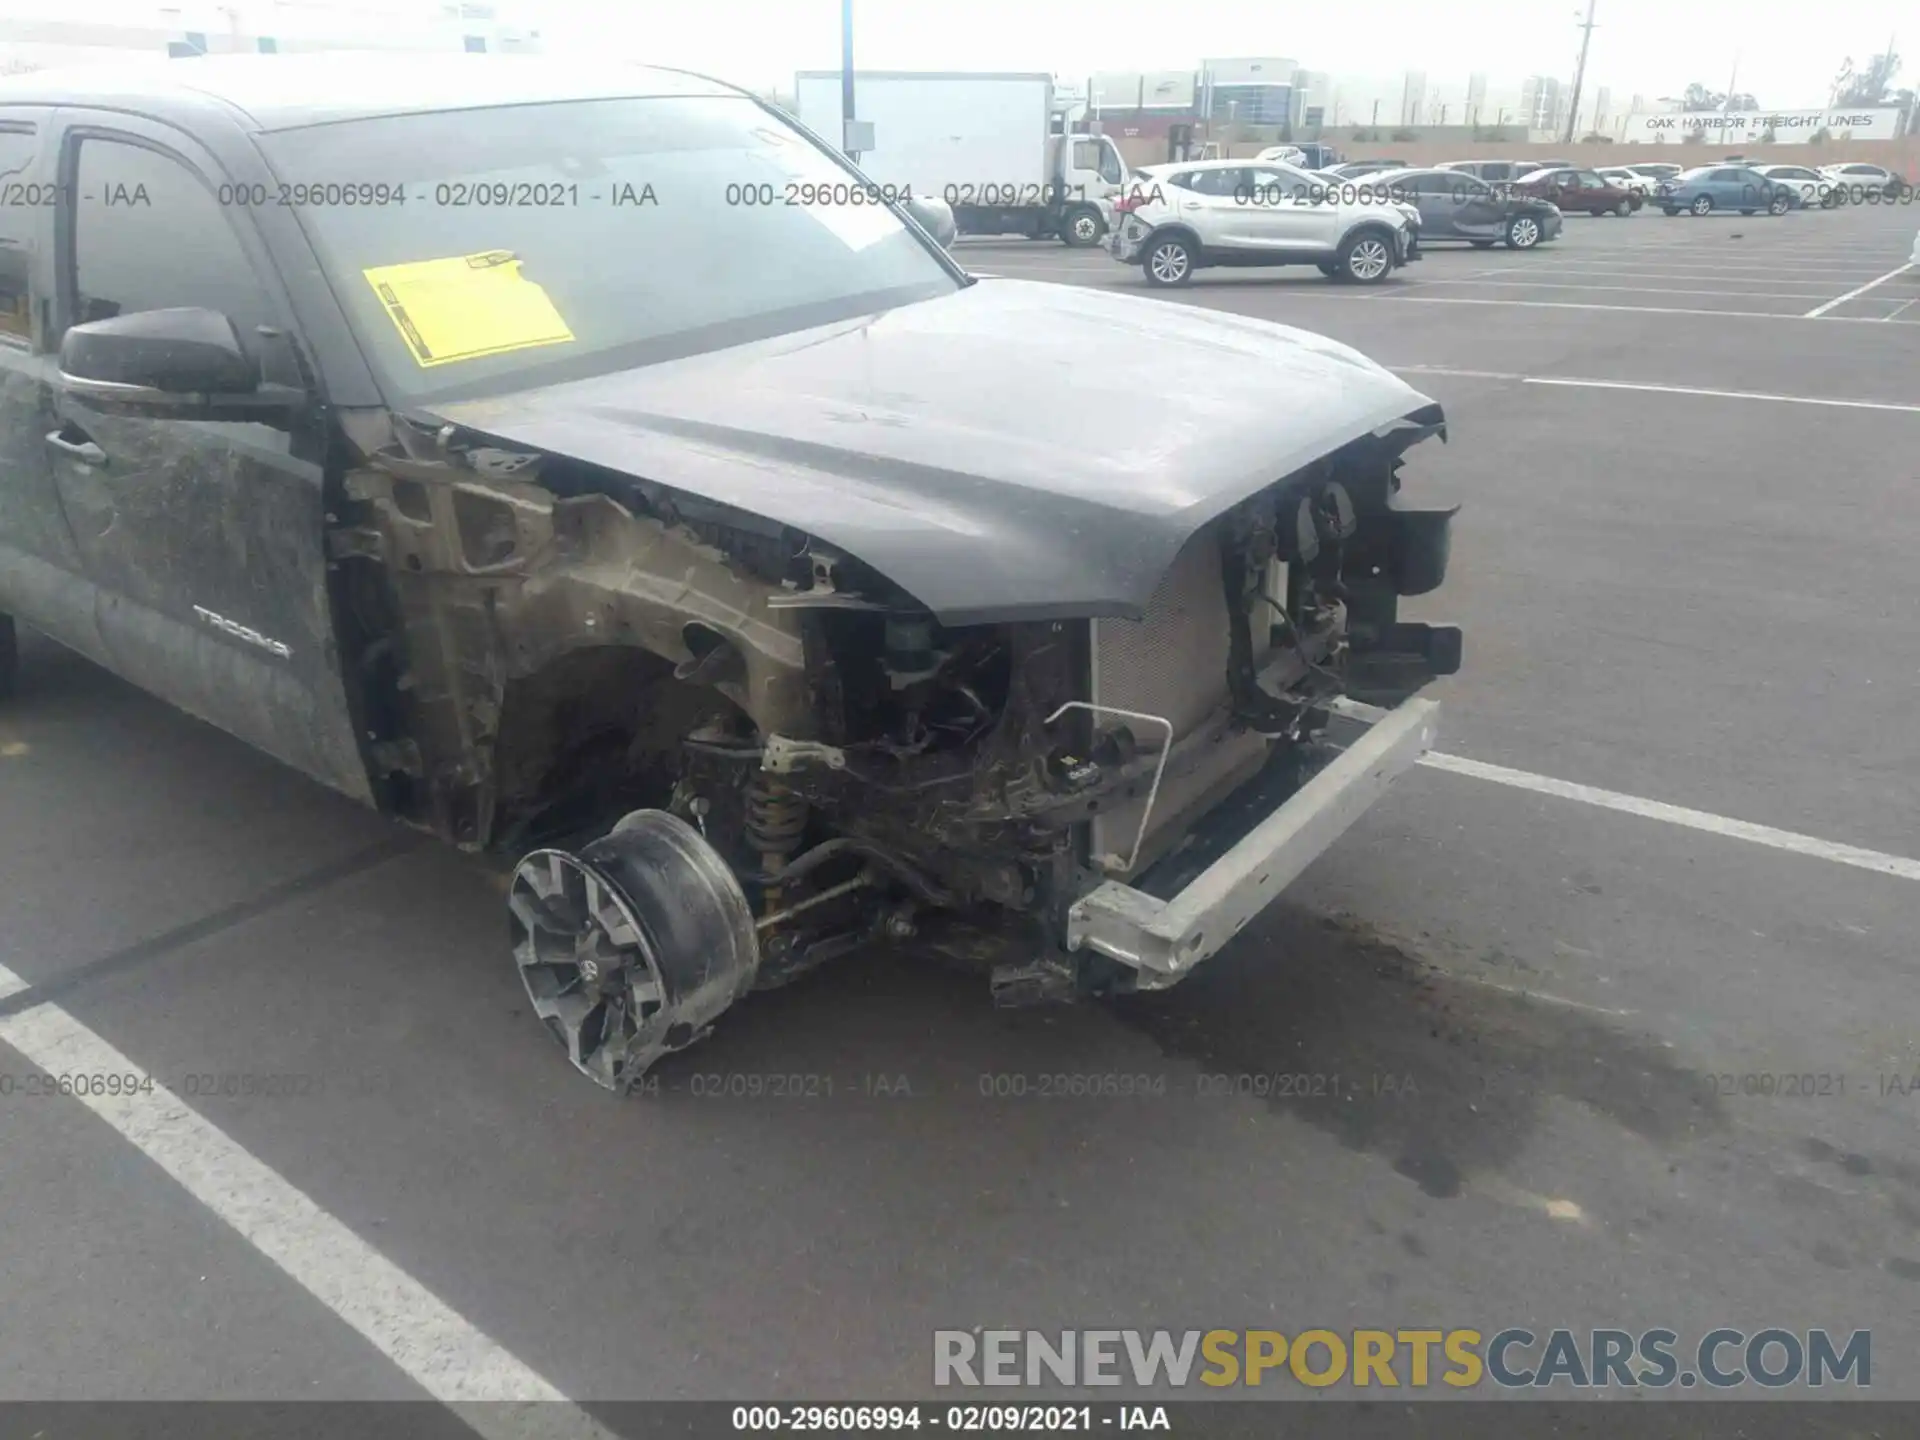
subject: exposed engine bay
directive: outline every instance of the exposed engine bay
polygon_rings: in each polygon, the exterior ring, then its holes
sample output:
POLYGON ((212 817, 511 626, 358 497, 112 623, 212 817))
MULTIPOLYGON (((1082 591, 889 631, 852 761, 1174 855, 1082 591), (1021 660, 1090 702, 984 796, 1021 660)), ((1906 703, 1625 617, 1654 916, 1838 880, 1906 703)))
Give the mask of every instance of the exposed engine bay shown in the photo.
POLYGON ((1071 906, 1104 882, 1173 890, 1217 848, 1206 832, 1239 795, 1292 793, 1321 764, 1332 704, 1345 697, 1392 705, 1459 664, 1459 631, 1398 621, 1398 597, 1431 591, 1445 575, 1450 509, 1412 509, 1399 502, 1401 452, 1443 425, 1431 407, 1272 482, 1195 529, 1142 612, 949 625, 882 574, 808 533, 673 489, 559 456, 504 449, 480 435, 368 415, 348 429, 363 449, 329 538, 352 686, 386 807, 467 847, 521 855, 509 895, 516 955, 536 1008, 586 1074, 617 1089, 696 1038, 745 990, 781 985, 849 949, 910 938, 987 968, 1006 1003, 1164 982, 1107 954, 1062 949, 1071 906))

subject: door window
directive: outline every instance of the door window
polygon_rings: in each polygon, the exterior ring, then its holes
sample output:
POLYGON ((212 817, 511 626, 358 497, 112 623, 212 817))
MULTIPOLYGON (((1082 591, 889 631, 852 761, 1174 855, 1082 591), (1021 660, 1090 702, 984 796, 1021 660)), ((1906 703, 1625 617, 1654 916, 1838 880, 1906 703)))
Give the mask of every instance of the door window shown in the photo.
POLYGON ((1251 173, 1246 167, 1225 167, 1195 173, 1188 188, 1205 195, 1232 198, 1237 192, 1244 197, 1251 188, 1253 181, 1251 173))
POLYGON ((36 141, 31 130, 0 130, 0 337, 31 341, 30 255, 32 233, 40 208, 31 203, 36 197, 24 178, 35 155, 36 141))
POLYGON ((251 342, 258 326, 274 323, 273 305, 214 195, 193 171, 158 151, 127 141, 90 138, 81 141, 76 179, 72 291, 76 324, 169 307, 198 307, 219 311, 232 319, 243 339, 251 342))
POLYGON ((1299 173, 1270 167, 1256 167, 1249 172, 1254 198, 1258 203, 1269 205, 1315 198, 1325 187, 1315 184, 1299 173))

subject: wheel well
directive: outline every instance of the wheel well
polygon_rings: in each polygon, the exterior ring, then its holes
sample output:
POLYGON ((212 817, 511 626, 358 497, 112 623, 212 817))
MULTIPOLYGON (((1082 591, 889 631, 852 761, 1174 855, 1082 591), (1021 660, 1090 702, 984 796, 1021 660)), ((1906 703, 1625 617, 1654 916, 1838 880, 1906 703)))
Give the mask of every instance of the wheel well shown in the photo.
POLYGON ((1342 249, 1365 234, 1375 234, 1386 240, 1391 244, 1393 240, 1393 229, 1379 220, 1365 220, 1354 225, 1341 240, 1342 249))
POLYGON ((1178 239, 1187 244, 1197 252, 1203 248, 1202 244, 1196 232, 1184 224, 1171 223, 1156 228, 1147 238, 1142 247, 1142 253, 1154 244, 1168 238, 1178 239))
POLYGON ((680 740, 704 718, 736 708, 714 688, 676 679, 673 664, 651 651, 627 645, 596 645, 567 650, 533 671, 507 682, 492 760, 497 792, 494 844, 523 845, 532 835, 556 833, 638 807, 664 807, 672 787, 680 740))

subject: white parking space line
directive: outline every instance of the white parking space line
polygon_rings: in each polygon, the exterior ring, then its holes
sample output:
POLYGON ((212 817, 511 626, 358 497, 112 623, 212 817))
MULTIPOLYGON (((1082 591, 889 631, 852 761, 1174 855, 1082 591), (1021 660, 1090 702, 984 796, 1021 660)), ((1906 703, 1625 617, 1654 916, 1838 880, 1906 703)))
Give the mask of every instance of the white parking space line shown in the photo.
POLYGON ((1914 881, 1920 881, 1920 860, 1892 855, 1640 797, 1433 751, 1420 764, 1439 770, 1624 813, 1784 851, 1914 881))
MULTIPOLYGON (((1684 315, 1717 318, 1753 318, 1799 321, 1812 317, 1789 311, 1746 311, 1742 310, 1628 305, 1594 304, 1565 301, 1526 300, 1488 297, 1437 297, 1377 293, 1364 298, 1400 304, 1478 305, 1539 308, 1648 315, 1684 315)), ((1355 297, 1332 289, 1321 290, 1302 286, 1296 293, 1304 297, 1313 296, 1349 301, 1355 297)), ((1879 317, 1858 317, 1825 315, 1822 320, 1843 323, 1880 323, 1879 317)))
MULTIPOLYGON (((1797 250, 1822 253, 1843 253, 1858 250, 1885 249, 1890 242, 1869 233, 1857 232, 1855 238, 1842 239, 1823 236, 1812 230, 1800 232, 1775 228, 1769 216, 1765 227, 1743 230, 1747 243, 1773 250, 1797 250)), ((1616 244, 1604 245, 1604 249, 1641 252, 1693 250, 1719 243, 1732 233, 1731 225, 1756 217, 1723 217, 1717 228, 1681 226, 1658 239, 1639 238, 1616 244)), ((1563 238, 1571 237, 1578 243, 1578 231, 1563 231, 1563 238)), ((1890 227, 1886 234, 1892 236, 1901 233, 1897 227, 1890 227)))
POLYGON ((1675 269, 1670 262, 1662 262, 1659 269, 1586 263, 1575 264, 1550 261, 1537 267, 1542 273, 1620 279, 1672 279, 1681 281, 1723 278, 1732 283, 1798 284, 1821 293, 1829 293, 1835 280, 1845 283, 1879 274, 1879 265, 1849 274, 1812 276, 1802 267, 1744 267, 1704 264, 1695 268, 1675 269))
POLYGON ((1613 285, 1585 283, 1558 283, 1534 280, 1497 280, 1463 277, 1455 279, 1422 279, 1411 283, 1424 287, 1432 285, 1473 285, 1510 288, 1568 290, 1582 293, 1603 292, 1685 296, 1708 296, 1735 299, 1782 299, 1803 300, 1814 297, 1805 293, 1711 289, 1706 290, 1676 287, 1613 285))
POLYGON ((1889 258, 1881 255, 1870 262, 1853 265, 1766 263, 1749 260, 1722 260, 1717 258, 1661 257, 1655 260, 1625 261, 1609 257, 1562 254, 1544 254, 1534 264, 1541 268, 1563 269, 1571 272, 1601 274, 1696 276, 1700 273, 1795 278, 1829 289, 1836 274, 1843 282, 1856 276, 1866 278, 1880 274, 1889 258))
POLYGON ((1430 365, 1402 365, 1386 367, 1399 374, 1434 374, 1456 377, 1500 380, 1532 385, 1566 388, 1584 388, 1670 394, 1694 397, 1809 405, 1920 414, 1920 403, 1902 403, 1703 388, 1575 377, 1528 376, 1516 373, 1483 371, 1430 365))
POLYGON ((1847 257, 1782 252, 1734 239, 1715 247, 1701 246, 1672 251, 1635 253, 1616 250, 1587 250, 1540 247, 1532 253, 1544 261, 1562 256, 1582 264, 1620 266, 1667 265, 1675 266, 1720 265, 1775 269, 1793 268, 1803 271, 1842 269, 1866 272, 1881 270, 1898 252, 1892 247, 1881 247, 1873 251, 1847 257))
POLYGON ((1523 381, 1526 377, 1518 373, 1489 371, 1442 366, 1413 364, 1409 365, 1385 365, 1386 369, 1398 374, 1435 374, 1460 378, 1473 378, 1515 382, 1523 381))
MULTIPOLYGON (((570 1402, 558 1389, 475 1327, 267 1165, 261 1162, 95 1032, 50 1002, 0 1019, 0 1038, 40 1071, 58 1074, 133 1077, 136 1085, 152 1084, 148 1094, 77 1094, 72 1098, 85 1105, 298 1284, 396 1364, 407 1376, 488 1440, 613 1440, 611 1433, 570 1402)), ((0 995, 29 988, 13 970, 0 964, 0 995)))
POLYGON ((1824 316, 1833 309, 1871 291, 1878 286, 1907 272, 1913 268, 1912 263, 1908 262, 1899 266, 1876 279, 1809 311, 1804 318, 1818 318, 1824 316))
MULTIPOLYGON (((1424 767, 1567 800, 1899 878, 1920 882, 1920 860, 1845 844, 1642 797, 1542 775, 1434 750, 1419 760, 1424 767)), ((1379 720, 1387 713, 1377 707, 1345 700, 1334 702, 1332 709, 1365 720, 1379 720)))
POLYGON ((1917 303, 1920 303, 1920 296, 1905 302, 1887 316, 1880 317, 1882 321, 1891 321, 1895 319, 1917 303))
POLYGON ((1914 404, 1713 389, 1603 380, 1553 377, 1526 377, 1522 383, 1534 385, 1664 393, 1700 397, 1912 413, 1920 413, 1920 404, 1914 404))
POLYGON ((1886 261, 1895 258, 1910 245, 1910 236, 1903 232, 1885 242, 1837 250, 1825 247, 1798 247, 1763 245, 1753 247, 1752 253, 1769 256, 1776 255, 1812 265, 1829 260, 1852 267, 1867 265, 1876 260, 1886 261))
POLYGON ((1733 265, 1796 270, 1810 274, 1837 271, 1876 272, 1900 258, 1911 245, 1911 234, 1897 241, 1841 253, 1824 250, 1795 250, 1727 237, 1712 243, 1670 247, 1586 247, 1555 242, 1538 247, 1524 263, 1563 260, 1569 263, 1623 267, 1652 266, 1733 265))

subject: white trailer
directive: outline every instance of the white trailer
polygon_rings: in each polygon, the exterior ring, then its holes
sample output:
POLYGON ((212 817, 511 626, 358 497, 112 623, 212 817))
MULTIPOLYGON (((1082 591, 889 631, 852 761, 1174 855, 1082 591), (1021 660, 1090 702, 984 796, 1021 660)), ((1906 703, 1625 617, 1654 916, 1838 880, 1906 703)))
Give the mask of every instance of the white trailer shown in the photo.
MULTIPOLYGON (((942 199, 953 209, 958 233, 1056 236, 1073 246, 1097 245, 1106 230, 1106 206, 1126 184, 1126 165, 1109 137, 1072 131, 1084 114, 1084 101, 1059 95, 1049 74, 855 71, 855 118, 872 126, 872 149, 859 154, 858 165, 876 183, 942 199)), ((796 74, 795 101, 801 121, 832 144, 843 137, 841 71, 809 71, 796 74)))

